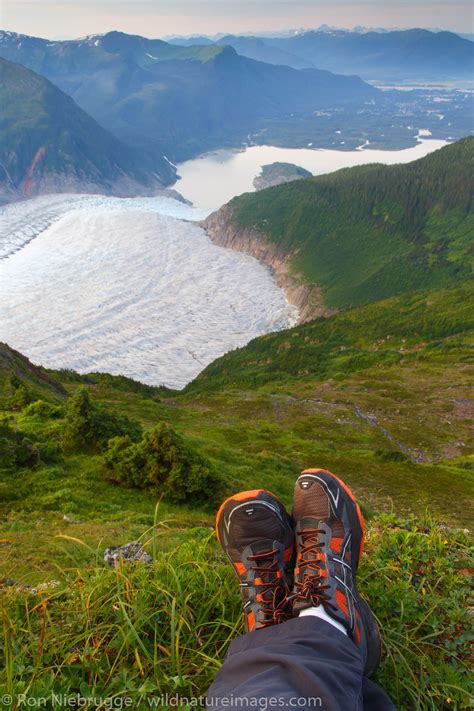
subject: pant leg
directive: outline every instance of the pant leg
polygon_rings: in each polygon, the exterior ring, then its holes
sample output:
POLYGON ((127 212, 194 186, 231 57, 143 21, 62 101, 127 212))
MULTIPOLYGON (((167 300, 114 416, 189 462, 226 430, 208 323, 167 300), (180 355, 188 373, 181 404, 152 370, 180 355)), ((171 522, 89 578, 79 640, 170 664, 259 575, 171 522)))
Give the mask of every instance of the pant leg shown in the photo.
POLYGON ((322 709, 330 711, 391 711, 395 708, 383 691, 373 683, 369 681, 369 704, 364 706, 363 662, 357 646, 344 634, 327 622, 316 617, 306 616, 244 635, 231 643, 228 654, 207 695, 208 709, 250 708, 266 710, 271 708, 288 709, 322 709))

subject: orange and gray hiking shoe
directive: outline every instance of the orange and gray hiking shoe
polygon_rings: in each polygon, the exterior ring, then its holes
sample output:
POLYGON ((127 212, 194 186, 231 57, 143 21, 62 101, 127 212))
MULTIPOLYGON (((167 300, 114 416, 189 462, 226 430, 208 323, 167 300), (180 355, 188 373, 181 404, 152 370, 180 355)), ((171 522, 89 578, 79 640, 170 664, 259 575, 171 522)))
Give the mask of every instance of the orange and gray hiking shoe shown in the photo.
POLYGON ((303 609, 322 605, 327 614, 344 626, 349 636, 360 649, 365 662, 365 675, 373 674, 379 663, 381 654, 381 639, 375 619, 369 607, 359 594, 356 585, 356 574, 364 542, 364 521, 359 507, 350 489, 334 475, 322 469, 310 469, 302 472, 295 485, 293 515, 296 539, 296 562, 293 601, 293 611, 296 616, 303 609))
POLYGON ((245 614, 246 629, 250 632, 289 620, 292 616, 291 606, 287 599, 292 587, 292 576, 294 565, 294 534, 290 518, 283 504, 270 492, 263 490, 254 490, 240 493, 229 498, 222 504, 217 514, 216 529, 218 540, 229 558, 239 579, 245 614))

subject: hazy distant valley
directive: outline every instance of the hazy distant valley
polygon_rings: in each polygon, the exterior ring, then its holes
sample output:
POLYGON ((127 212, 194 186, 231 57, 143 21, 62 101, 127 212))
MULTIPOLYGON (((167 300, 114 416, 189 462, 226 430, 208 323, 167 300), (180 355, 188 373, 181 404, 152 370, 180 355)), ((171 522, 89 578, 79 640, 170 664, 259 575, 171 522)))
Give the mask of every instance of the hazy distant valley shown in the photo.
MULTIPOLYGON (((285 64, 298 69, 318 68, 338 73, 359 75, 365 80, 401 81, 409 83, 419 81, 435 82, 464 79, 472 82, 473 58, 469 40, 451 32, 436 32, 420 29, 401 31, 378 32, 373 30, 347 31, 334 28, 326 28, 313 31, 298 31, 282 36, 225 35, 214 41, 217 45, 232 45, 240 54, 261 61, 277 64, 285 64)), ((178 38, 170 40, 177 44, 203 43, 206 47, 214 43, 207 38, 200 37, 189 40, 178 38)))
POLYGON ((0 198, 4 201, 51 192, 101 192, 118 196, 151 195, 174 183, 176 176, 175 164, 216 149, 268 144, 288 148, 333 148, 352 151, 361 145, 392 150, 414 147, 419 130, 427 129, 436 140, 455 140, 472 133, 473 92, 465 87, 472 61, 472 43, 449 33, 425 33, 421 39, 409 32, 342 37, 304 35, 288 41, 311 45, 317 40, 331 43, 331 53, 341 57, 349 40, 357 44, 349 51, 361 53, 361 36, 367 45, 397 47, 397 53, 414 49, 404 66, 405 78, 416 84, 397 87, 389 71, 379 62, 386 83, 372 72, 357 78, 353 61, 329 71, 325 66, 294 67, 241 55, 237 42, 178 45, 117 32, 71 41, 53 41, 0 31, 0 98, 6 116, 0 131, 0 198), (428 87, 437 68, 440 55, 449 71, 445 76, 452 84, 428 87))

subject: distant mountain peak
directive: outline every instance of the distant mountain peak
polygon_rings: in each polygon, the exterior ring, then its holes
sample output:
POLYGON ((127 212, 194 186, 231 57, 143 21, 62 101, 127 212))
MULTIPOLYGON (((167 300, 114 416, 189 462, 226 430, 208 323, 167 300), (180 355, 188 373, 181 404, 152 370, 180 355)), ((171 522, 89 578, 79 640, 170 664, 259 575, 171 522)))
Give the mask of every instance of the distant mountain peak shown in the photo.
POLYGON ((20 41, 24 39, 40 39, 38 38, 31 38, 28 36, 24 35, 11 31, 4 30, 0 30, 0 42, 9 42, 20 41))
POLYGON ((0 30, 0 39, 7 38, 5 37, 12 38, 14 38, 22 36, 15 32, 4 30, 0 30))
POLYGON ((218 56, 224 58, 230 58, 230 57, 234 58, 238 56, 237 51, 230 45, 225 44, 216 48, 216 57, 218 56))

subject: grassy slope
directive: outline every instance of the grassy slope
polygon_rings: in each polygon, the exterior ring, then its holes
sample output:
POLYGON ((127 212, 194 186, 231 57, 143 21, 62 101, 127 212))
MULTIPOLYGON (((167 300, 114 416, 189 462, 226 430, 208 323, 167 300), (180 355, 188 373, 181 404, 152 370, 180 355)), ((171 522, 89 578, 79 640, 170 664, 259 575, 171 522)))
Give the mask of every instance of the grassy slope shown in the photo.
POLYGON ((255 339, 244 347, 233 351, 214 361, 186 388, 188 393, 219 389, 224 385, 257 385, 270 381, 281 382, 288 378, 303 381, 308 378, 322 380, 332 376, 344 380, 352 373, 374 366, 385 366, 402 363, 460 347, 461 351, 467 350, 474 323, 471 305, 474 294, 474 283, 469 281, 462 285, 441 290, 427 291, 391 298, 340 312, 331 318, 321 318, 286 331, 274 333, 255 339))
POLYGON ((339 308, 366 303, 416 289, 441 288, 467 277, 471 273, 474 218, 472 204, 474 138, 467 138, 410 164, 390 166, 372 165, 342 170, 338 172, 236 198, 229 204, 233 212, 233 219, 240 227, 257 229, 268 240, 278 244, 286 251, 294 253, 293 268, 305 281, 321 287, 329 306, 339 308))
MULTIPOLYGON (((133 700, 133 708, 145 709, 150 707, 146 700, 165 693, 187 697, 203 694, 218 669, 230 640, 242 631, 241 608, 231 570, 216 547, 214 536, 204 528, 191 529, 179 547, 169 554, 159 556, 152 567, 111 571, 85 564, 56 575, 58 587, 35 594, 9 593, 4 619, 6 664, 2 676, 2 691, 44 697, 56 693, 126 697, 133 700)), ((468 592, 468 542, 464 534, 443 531, 431 520, 421 516, 415 521, 397 521, 393 516, 376 519, 370 525, 366 551, 359 572, 360 588, 369 596, 385 637, 384 661, 377 677, 401 709, 437 709, 464 708, 468 701, 469 678, 467 673, 468 645, 462 630, 470 623, 464 600, 468 592)))
MULTIPOLYGON (((354 489, 370 519, 368 543, 361 570, 361 590, 369 596, 384 631, 386 655, 379 677, 401 708, 461 708, 467 698, 466 656, 468 543, 465 534, 453 532, 452 525, 473 525, 466 503, 472 499, 472 455, 468 447, 468 323, 465 307, 470 294, 466 286, 356 309, 330 319, 260 339, 217 362, 183 394, 155 389, 108 376, 78 376, 66 373, 51 374, 70 392, 80 383, 88 383, 96 399, 115 411, 138 420, 146 427, 168 420, 221 470, 229 491, 261 485, 273 489, 289 506, 293 481, 300 467, 320 464, 342 475, 354 489), (411 522, 387 513, 374 515, 373 510, 417 515, 411 522), (427 506, 436 514, 436 522, 423 514, 427 506)), ((242 630, 236 586, 209 530, 218 501, 211 501, 208 510, 157 504, 157 494, 120 488, 106 481, 102 456, 81 454, 30 469, 0 472, 1 503, 2 574, 31 584, 56 579, 60 587, 36 593, 7 592, 4 622, 6 663, 1 686, 18 693, 28 688, 40 694, 54 690, 126 694, 137 700, 141 693, 203 693, 219 665, 230 638, 242 630), (99 567, 104 547, 141 537, 158 562, 148 570, 110 572, 99 567)), ((12 373, 38 395, 58 403, 63 397, 58 389, 39 381, 22 359, 4 348, 0 375, 6 408, 12 373)), ((11 409, 4 412, 11 423, 35 441, 55 439, 62 419, 46 419, 11 409)))

